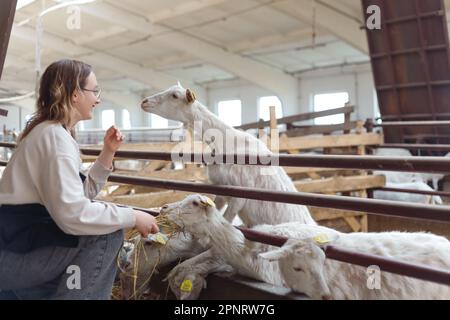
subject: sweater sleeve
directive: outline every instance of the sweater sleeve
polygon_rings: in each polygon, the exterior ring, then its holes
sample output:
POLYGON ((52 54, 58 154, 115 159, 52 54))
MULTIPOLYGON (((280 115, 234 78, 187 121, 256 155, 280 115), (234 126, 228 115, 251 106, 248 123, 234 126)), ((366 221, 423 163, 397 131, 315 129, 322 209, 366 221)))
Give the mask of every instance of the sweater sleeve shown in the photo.
MULTIPOLYGON (((113 204, 97 203, 91 202, 85 195, 83 184, 80 179, 78 167, 79 163, 75 158, 68 154, 64 155, 60 154, 52 157, 42 168, 39 190, 41 198, 48 211, 58 226, 66 233, 76 235, 99 235, 111 233, 120 229, 133 227, 135 224, 135 216, 132 208, 120 208, 113 204)), ((103 179, 100 173, 97 177, 97 169, 93 168, 94 169, 89 176, 96 183, 103 179)))
POLYGON ((80 170, 86 177, 86 178, 83 184, 84 192, 85 196, 91 200, 95 198, 99 193, 106 183, 109 176, 113 169, 108 169, 103 166, 99 161, 95 161, 93 165, 87 171, 80 170))

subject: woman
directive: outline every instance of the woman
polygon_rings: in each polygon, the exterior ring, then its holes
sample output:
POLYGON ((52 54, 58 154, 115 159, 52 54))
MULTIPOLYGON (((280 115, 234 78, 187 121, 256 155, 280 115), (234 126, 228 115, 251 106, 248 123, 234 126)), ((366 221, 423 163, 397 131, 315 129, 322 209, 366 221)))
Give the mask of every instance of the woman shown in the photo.
POLYGON ((116 272, 116 258, 123 242, 123 228, 135 227, 144 236, 159 231, 155 219, 144 212, 102 203, 91 202, 105 184, 112 169, 112 160, 123 139, 120 130, 113 126, 106 132, 103 149, 97 160, 86 174, 80 172, 81 163, 78 145, 69 133, 79 121, 91 119, 94 107, 100 102, 100 93, 95 75, 89 65, 75 60, 61 60, 50 65, 42 75, 37 103, 37 111, 27 125, 20 138, 18 146, 0 181, 0 291, 12 293, 20 299, 109 299, 116 272))

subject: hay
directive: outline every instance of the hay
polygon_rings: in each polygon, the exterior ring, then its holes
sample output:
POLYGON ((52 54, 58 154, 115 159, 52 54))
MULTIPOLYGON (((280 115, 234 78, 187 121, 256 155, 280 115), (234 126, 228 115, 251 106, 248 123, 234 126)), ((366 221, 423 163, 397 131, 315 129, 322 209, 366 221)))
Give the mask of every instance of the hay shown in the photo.
MULTIPOLYGON (((165 246, 177 233, 181 231, 180 227, 168 219, 166 215, 160 215, 155 218, 161 233, 168 239, 166 243, 150 242, 148 239, 141 237, 139 232, 135 229, 127 230, 125 237, 125 241, 134 242, 134 252, 133 254, 134 258, 132 272, 127 272, 121 268, 119 255, 117 259, 117 263, 120 271, 124 276, 132 278, 133 284, 132 295, 128 298, 137 300, 155 298, 154 295, 148 293, 144 293, 145 286, 150 282, 159 264, 158 260, 149 275, 138 289, 137 284, 137 280, 139 271, 142 266, 139 265, 140 257, 143 251, 146 262, 148 259, 144 246, 148 245, 165 246)), ((113 286, 112 299, 119 300, 124 298, 121 283, 120 283, 113 286)))

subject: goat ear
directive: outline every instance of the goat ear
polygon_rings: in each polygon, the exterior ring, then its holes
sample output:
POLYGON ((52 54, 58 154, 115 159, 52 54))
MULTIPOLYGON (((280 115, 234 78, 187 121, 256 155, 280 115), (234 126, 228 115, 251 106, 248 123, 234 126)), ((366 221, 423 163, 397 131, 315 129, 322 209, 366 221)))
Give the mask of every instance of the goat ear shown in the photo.
POLYGON ((193 92, 189 89, 187 89, 186 92, 186 98, 188 102, 188 103, 192 103, 196 100, 196 96, 195 96, 194 92, 193 92))
POLYGON ((276 261, 287 256, 288 252, 288 251, 282 248, 278 249, 270 251, 263 253, 257 255, 263 259, 271 261, 276 261))

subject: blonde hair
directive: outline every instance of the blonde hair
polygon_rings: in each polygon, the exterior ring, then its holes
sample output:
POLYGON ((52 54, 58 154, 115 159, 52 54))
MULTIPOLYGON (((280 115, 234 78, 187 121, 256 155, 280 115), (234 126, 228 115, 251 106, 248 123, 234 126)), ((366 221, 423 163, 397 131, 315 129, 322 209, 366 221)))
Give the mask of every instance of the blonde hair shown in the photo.
POLYGON ((92 67, 89 65, 80 61, 66 59, 55 62, 48 66, 40 80, 39 94, 36 105, 36 112, 32 115, 19 139, 20 143, 37 125, 45 121, 52 121, 63 124, 67 129, 71 121, 72 110, 74 107, 72 101, 72 95, 77 90, 82 90, 86 84, 86 80, 92 71, 92 67))

